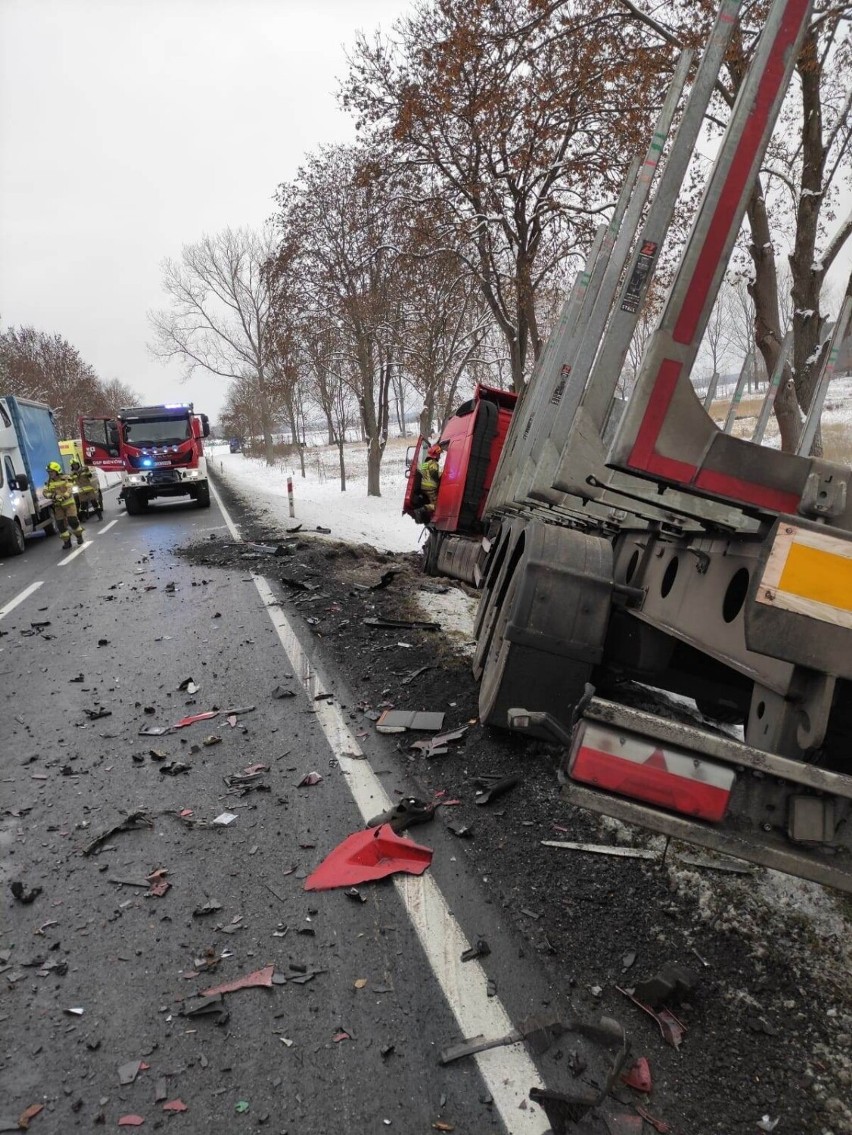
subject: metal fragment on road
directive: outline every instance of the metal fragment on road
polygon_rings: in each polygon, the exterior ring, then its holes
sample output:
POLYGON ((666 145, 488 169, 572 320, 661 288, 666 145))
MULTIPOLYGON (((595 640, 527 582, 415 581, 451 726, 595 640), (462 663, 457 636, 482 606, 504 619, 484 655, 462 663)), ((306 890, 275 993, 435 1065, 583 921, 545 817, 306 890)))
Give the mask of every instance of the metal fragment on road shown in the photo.
POLYGON ((125 1086, 132 1084, 136 1079, 143 1066, 142 1060, 135 1060, 119 1066, 118 1070, 119 1084, 125 1086))
POLYGON ((88 856, 110 837, 120 832, 125 832, 154 827, 154 821, 148 813, 142 810, 136 810, 127 814, 124 818, 103 831, 92 839, 82 850, 83 855, 88 856))
POLYGON ((220 814, 212 820, 212 824, 220 826, 228 826, 236 821, 238 817, 236 814, 227 811, 220 814))
POLYGON ((566 841, 541 841, 542 846, 558 848, 617 857, 651 860, 658 859, 659 855, 656 851, 648 849, 626 848, 566 841))

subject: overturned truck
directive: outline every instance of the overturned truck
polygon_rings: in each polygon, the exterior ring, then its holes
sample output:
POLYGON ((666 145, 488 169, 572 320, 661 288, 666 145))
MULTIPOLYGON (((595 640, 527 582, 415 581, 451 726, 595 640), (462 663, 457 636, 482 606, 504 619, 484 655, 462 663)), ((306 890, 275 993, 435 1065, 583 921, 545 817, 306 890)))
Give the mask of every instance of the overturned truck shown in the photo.
MULTIPOLYGON (((684 55, 645 156, 634 165, 608 227, 602 227, 519 405, 484 387, 443 428, 444 468, 427 546, 426 569, 474 580, 481 588, 474 662, 482 723, 524 730, 565 744, 560 774, 568 800, 584 807, 852 893, 852 470, 809 455, 838 347, 849 323, 849 299, 838 318, 797 454, 779 452, 721 430, 710 418, 690 382, 692 367, 810 16, 807 0, 774 0, 660 317, 627 401, 615 397, 628 348, 735 22, 738 4, 724 2, 698 66, 663 168, 655 170, 692 62, 684 55), (679 700, 640 696, 646 685, 694 701, 701 715, 670 710, 679 700), (742 739, 711 724, 740 722, 742 739)), ((768 387, 759 438, 780 377, 780 366, 768 387)), ((406 507, 415 488, 415 460, 406 507)))

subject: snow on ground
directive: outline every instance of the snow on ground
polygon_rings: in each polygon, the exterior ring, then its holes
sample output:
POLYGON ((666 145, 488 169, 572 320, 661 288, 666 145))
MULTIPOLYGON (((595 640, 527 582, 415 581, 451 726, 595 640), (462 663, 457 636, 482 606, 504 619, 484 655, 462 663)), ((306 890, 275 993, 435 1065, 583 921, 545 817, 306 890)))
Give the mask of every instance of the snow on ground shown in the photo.
POLYGON ((299 466, 288 459, 269 468, 263 460, 220 449, 207 448, 214 475, 220 476, 240 495, 271 520, 285 528, 301 523, 304 532, 314 532, 318 526, 331 529, 330 539, 367 544, 380 551, 409 552, 418 550, 423 529, 401 511, 406 485, 405 452, 410 439, 390 439, 381 467, 381 497, 368 497, 366 491, 366 444, 350 444, 346 446, 347 490, 341 492, 337 450, 333 447, 317 447, 306 450, 306 476, 302 478, 299 466), (295 517, 288 515, 287 477, 293 478, 295 517))

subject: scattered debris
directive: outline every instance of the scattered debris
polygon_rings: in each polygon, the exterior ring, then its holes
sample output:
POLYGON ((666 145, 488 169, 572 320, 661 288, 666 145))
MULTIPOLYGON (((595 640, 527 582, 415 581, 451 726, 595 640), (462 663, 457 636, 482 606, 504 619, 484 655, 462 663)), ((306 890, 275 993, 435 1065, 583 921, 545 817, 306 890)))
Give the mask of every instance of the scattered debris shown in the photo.
POLYGON ((646 1057, 638 1057, 630 1067, 621 1076, 622 1082, 637 1091, 648 1094, 652 1091, 652 1079, 649 1062, 646 1057))
POLYGON ((20 881, 13 881, 10 885, 10 890, 15 900, 26 905, 33 903, 38 896, 42 893, 43 888, 39 887, 27 888, 26 884, 20 881))
POLYGON ((473 835, 473 828, 469 825, 448 823, 447 827, 450 832, 460 838, 471 838, 473 835))
POLYGON ((474 803, 478 805, 487 805, 493 800, 509 791, 518 784, 520 778, 516 775, 504 777, 482 775, 475 778, 474 782, 482 786, 475 792, 474 803))
POLYGON ((274 970, 274 965, 270 965, 230 982, 202 991, 201 997, 211 997, 241 990, 245 988, 258 987, 271 987, 274 970))
POLYGON ((184 1112, 188 1110, 187 1105, 180 1098, 164 1103, 162 1109, 165 1112, 171 1112, 173 1113, 184 1112))
POLYGON ((437 631, 441 629, 440 624, 435 622, 425 621, 413 621, 397 620, 374 617, 367 617, 362 620, 364 626, 389 629, 403 629, 407 630, 418 629, 432 631, 437 631))
POLYGON ((542 846, 578 851, 616 857, 655 860, 659 858, 659 853, 655 850, 582 843, 567 841, 551 841, 541 841, 542 846))
POLYGON ((369 590, 374 591, 383 589, 387 587, 402 569, 397 567, 385 571, 376 583, 369 585, 369 590))
POLYGON ((431 821, 435 814, 435 806, 431 804, 414 797, 406 797, 369 821, 367 827, 374 828, 387 823, 395 832, 399 832, 412 825, 431 821))
POLYGON ((668 1135, 672 1130, 671 1125, 651 1115, 647 1110, 640 1106, 636 1106, 636 1110, 637 1114, 650 1124, 661 1135, 668 1135))
POLYGON ((768 1133, 774 1131, 780 1121, 780 1116, 773 1119, 767 1114, 765 1113, 757 1123, 756 1126, 761 1130, 768 1133))
POLYGON ((212 1017, 217 1025, 224 1026, 228 1022, 230 1014, 226 1008, 224 1000, 220 994, 208 996, 202 996, 186 1001, 181 1008, 180 1012, 182 1016, 195 1018, 200 1017, 212 1017))
POLYGON ((687 1028, 670 1010, 663 1008, 655 1010, 640 1000, 633 994, 616 985, 616 989, 649 1015, 654 1018, 657 1022, 664 1040, 673 1047, 678 1048, 681 1044, 687 1028))
POLYGON ((449 752, 448 744, 461 740, 468 731, 468 726, 464 726, 455 730, 445 732, 429 739, 423 739, 415 741, 409 746, 410 750, 418 750, 423 756, 430 757, 445 755, 449 752))
POLYGON ((403 686, 409 684, 431 668, 428 664, 418 668, 411 672, 401 679, 399 684, 403 686))
POLYGON ((352 886, 363 882, 376 880, 398 872, 422 874, 431 863, 433 852, 397 835, 389 825, 383 825, 375 829, 353 833, 329 854, 305 881, 304 889, 310 891, 352 886))
POLYGON ((346 897, 354 901, 357 901, 364 904, 367 900, 367 897, 360 892, 357 888, 353 886, 344 892, 346 897))
POLYGON ((239 1114, 243 1114, 247 1113, 250 1109, 250 1104, 246 1101, 238 1101, 235 1106, 235 1111, 239 1114))
POLYGON ((490 955, 491 951, 487 941, 483 938, 478 938, 473 947, 464 950, 461 955, 461 962, 467 962, 482 957, 490 955))
POLYGON ((27 1130, 29 1126, 30 1121, 41 1113, 44 1108, 44 1104, 33 1104, 28 1107, 22 1112, 17 1121, 17 1125, 20 1130, 27 1130))
POLYGON ((672 962, 665 964, 655 976, 637 984, 633 992, 635 998, 652 1009, 657 1009, 667 1003, 679 1003, 693 992, 699 981, 696 974, 672 962))
POLYGON ((83 712, 90 721, 98 720, 112 715, 112 711, 105 709, 104 707, 98 706, 98 707, 91 709, 83 707, 83 712))
POLYGON ((379 717, 376 723, 376 728, 379 732, 386 733, 403 732, 407 730, 415 730, 431 732, 437 732, 442 729, 445 715, 443 712, 422 712, 398 710, 385 710, 379 717))
POLYGON ((703 869, 713 870, 725 873, 744 875, 751 875, 755 873, 756 868, 751 864, 745 861, 732 858, 713 858, 709 856, 689 855, 678 854, 677 859, 678 864, 703 869))
POLYGON ((170 762, 159 766, 159 772, 164 775, 176 776, 191 771, 191 765, 184 762, 170 762))
POLYGON ((178 691, 185 692, 191 695, 197 693, 199 688, 191 677, 183 680, 177 687, 178 691))
POLYGON ((445 1065, 461 1058, 495 1048, 526 1041, 535 1055, 542 1055, 557 1040, 569 1030, 556 1016, 533 1015, 520 1022, 517 1028, 498 1038, 488 1039, 483 1036, 474 1037, 452 1045, 442 1050, 439 1055, 439 1063, 445 1065))
POLYGON ((303 776, 296 786, 298 787, 315 786, 323 781, 322 775, 315 771, 311 771, 303 776))
POLYGON ((97 835, 82 849, 82 854, 89 856, 103 843, 116 833, 138 830, 145 827, 154 828, 154 820, 143 810, 136 810, 129 813, 122 819, 97 835))
POLYGON ((118 1126, 139 1126, 143 1125, 145 1121, 143 1117, 133 1114, 120 1117, 118 1121, 118 1126))
POLYGON ((220 711, 216 710, 212 710, 188 716, 180 720, 173 725, 172 729, 177 730, 189 726, 198 722, 209 720, 218 716, 220 711))
POLYGON ((172 731, 169 727, 148 726, 146 725, 140 728, 137 735, 144 736, 161 736, 172 731))
POLYGON ((237 820, 237 815, 231 812, 225 811, 213 819, 212 823, 215 825, 224 826, 228 826, 237 820))
POLYGON ((140 1060, 135 1060, 119 1066, 118 1071, 119 1082, 123 1087, 134 1083, 139 1073, 143 1068, 143 1062, 140 1060))
POLYGON ((278 700, 295 697, 296 695, 294 690, 285 688, 280 686, 276 686, 271 695, 273 698, 278 700))

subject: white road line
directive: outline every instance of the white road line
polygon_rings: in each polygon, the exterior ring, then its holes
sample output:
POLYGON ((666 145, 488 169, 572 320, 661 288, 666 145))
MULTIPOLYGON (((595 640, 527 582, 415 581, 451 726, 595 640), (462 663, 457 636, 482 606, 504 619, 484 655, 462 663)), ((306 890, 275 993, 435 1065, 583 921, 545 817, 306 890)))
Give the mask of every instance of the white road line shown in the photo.
POLYGON ((120 517, 113 520, 98 530, 97 535, 102 535, 108 531, 123 518, 120 517))
POLYGON ((83 552, 89 547, 89 541, 84 541, 84 544, 79 545, 71 552, 69 554, 59 561, 57 566, 64 566, 70 562, 83 552))
POLYGON ((31 584, 6 604, 0 608, 0 619, 3 618, 13 610, 21 603, 42 586, 44 581, 38 581, 31 584))
MULTIPOLYGON (((487 977, 478 962, 461 963, 461 953, 470 946, 433 877, 428 872, 422 876, 395 876, 394 883, 434 974, 457 1021, 462 1036, 503 1036, 515 1027, 498 997, 486 997, 487 977)), ((540 1135, 550 1129, 544 1113, 527 1099, 530 1088, 544 1086, 535 1066, 522 1045, 513 1045, 478 1054, 474 1057, 510 1135, 540 1135)), ((392 803, 337 707, 325 701, 313 702, 319 722, 365 822, 392 803)), ((275 596, 265 579, 255 576, 253 580, 295 674, 299 677, 311 700, 315 694, 330 690, 319 669, 308 659, 294 630, 281 609, 273 605, 275 596)), ((212 493, 235 540, 242 538, 215 489, 212 493)))

